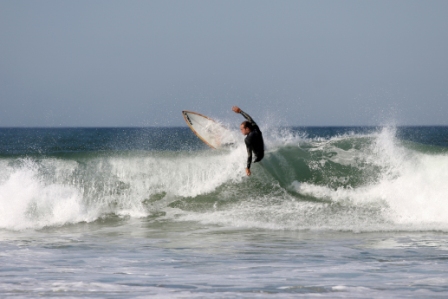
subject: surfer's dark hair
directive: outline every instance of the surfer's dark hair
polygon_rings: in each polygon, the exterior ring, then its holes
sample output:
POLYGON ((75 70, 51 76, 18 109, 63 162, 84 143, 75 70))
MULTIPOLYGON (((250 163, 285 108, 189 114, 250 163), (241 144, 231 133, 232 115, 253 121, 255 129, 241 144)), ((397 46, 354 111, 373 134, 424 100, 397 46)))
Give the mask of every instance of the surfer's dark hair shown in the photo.
POLYGON ((253 128, 253 126, 251 122, 247 121, 244 121, 240 124, 243 125, 244 128, 249 128, 251 131, 253 128))

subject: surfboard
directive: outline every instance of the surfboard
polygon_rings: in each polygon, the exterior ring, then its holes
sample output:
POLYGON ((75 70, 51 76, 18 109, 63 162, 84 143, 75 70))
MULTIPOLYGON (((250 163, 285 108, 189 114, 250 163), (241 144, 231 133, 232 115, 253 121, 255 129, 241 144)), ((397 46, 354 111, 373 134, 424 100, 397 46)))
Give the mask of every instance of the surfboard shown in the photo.
POLYGON ((206 116, 199 113, 185 110, 181 112, 187 124, 197 137, 210 147, 214 149, 218 149, 226 145, 230 145, 236 142, 232 132, 221 124, 210 118, 206 116))

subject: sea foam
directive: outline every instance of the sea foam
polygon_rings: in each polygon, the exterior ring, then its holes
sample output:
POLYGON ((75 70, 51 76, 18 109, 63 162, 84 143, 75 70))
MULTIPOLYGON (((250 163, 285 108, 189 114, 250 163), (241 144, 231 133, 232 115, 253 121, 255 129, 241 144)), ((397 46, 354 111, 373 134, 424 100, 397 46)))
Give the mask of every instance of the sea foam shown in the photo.
POLYGON ((224 226, 298 230, 304 229, 323 230, 373 231, 386 230, 448 230, 447 212, 448 190, 445 185, 448 180, 448 155, 444 153, 430 153, 413 149, 397 138, 395 128, 384 128, 377 132, 365 134, 351 133, 325 138, 309 138, 305 132, 286 129, 265 129, 266 155, 262 163, 253 165, 253 177, 247 178, 244 173, 246 152, 243 142, 224 150, 162 151, 111 153, 63 157, 5 158, 1 160, 0 183, 0 228, 15 229, 38 228, 93 221, 111 215, 131 217, 144 217, 155 215, 173 221, 193 221, 224 226))

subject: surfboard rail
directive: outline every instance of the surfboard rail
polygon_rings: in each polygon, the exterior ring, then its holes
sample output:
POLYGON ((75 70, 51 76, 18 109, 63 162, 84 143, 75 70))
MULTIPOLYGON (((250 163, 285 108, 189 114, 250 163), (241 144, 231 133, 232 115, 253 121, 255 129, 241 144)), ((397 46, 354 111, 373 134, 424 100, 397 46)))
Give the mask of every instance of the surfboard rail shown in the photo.
POLYGON ((222 125, 211 118, 197 112, 187 110, 183 110, 182 114, 186 123, 196 136, 212 149, 217 149, 221 147, 221 145, 226 144, 223 140, 227 137, 231 136, 231 132, 226 128, 222 125))

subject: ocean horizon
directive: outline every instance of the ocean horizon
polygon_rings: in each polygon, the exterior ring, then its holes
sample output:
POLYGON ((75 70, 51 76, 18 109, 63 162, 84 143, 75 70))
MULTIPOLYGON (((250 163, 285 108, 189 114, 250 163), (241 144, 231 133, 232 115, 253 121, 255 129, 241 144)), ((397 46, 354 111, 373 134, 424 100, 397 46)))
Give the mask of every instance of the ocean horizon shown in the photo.
POLYGON ((245 176, 246 151, 243 136, 234 127, 229 126, 237 143, 219 150, 211 150, 187 127, 0 128, 0 296, 6 298, 148 298, 293 298, 300 297, 347 298, 421 298, 445 298, 448 294, 446 269, 448 265, 448 187, 448 126, 404 126, 262 127, 266 150, 265 158, 252 166, 252 177, 245 176))

